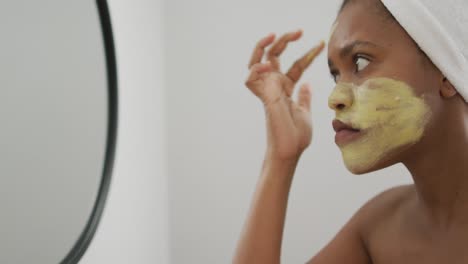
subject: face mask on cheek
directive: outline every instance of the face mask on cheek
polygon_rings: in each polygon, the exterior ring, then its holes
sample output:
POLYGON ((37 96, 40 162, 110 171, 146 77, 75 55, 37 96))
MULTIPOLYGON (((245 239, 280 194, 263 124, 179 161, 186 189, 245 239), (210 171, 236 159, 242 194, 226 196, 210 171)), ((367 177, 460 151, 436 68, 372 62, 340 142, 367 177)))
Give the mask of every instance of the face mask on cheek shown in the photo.
POLYGON ((330 97, 328 102, 345 102, 345 107, 340 110, 336 110, 336 119, 348 124, 352 124, 361 131, 361 135, 355 140, 340 147, 346 167, 352 172, 366 171, 374 166, 390 152, 399 147, 415 143, 423 136, 424 130, 430 115, 430 109, 423 99, 415 95, 412 88, 407 83, 387 78, 373 78, 358 86, 347 83, 338 83, 330 97))

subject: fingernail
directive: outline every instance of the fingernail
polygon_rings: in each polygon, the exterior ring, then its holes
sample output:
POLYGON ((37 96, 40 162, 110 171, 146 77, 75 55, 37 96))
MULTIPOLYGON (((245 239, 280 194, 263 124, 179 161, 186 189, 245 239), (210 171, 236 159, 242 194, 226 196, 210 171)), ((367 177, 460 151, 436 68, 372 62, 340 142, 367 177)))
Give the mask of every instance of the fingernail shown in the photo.
POLYGON ((317 56, 318 52, 317 48, 313 48, 315 49, 312 49, 309 53, 307 57, 307 61, 309 61, 313 59, 317 56))

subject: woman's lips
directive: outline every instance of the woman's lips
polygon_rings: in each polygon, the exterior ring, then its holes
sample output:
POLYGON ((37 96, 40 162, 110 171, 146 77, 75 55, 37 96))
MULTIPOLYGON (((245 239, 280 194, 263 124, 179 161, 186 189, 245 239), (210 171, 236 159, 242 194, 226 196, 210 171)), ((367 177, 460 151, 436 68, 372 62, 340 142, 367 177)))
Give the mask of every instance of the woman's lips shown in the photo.
POLYGON ((332 124, 333 127, 336 132, 335 138, 335 142, 338 146, 342 146, 351 142, 355 140, 361 136, 363 134, 361 130, 352 127, 352 126, 335 119, 332 124))

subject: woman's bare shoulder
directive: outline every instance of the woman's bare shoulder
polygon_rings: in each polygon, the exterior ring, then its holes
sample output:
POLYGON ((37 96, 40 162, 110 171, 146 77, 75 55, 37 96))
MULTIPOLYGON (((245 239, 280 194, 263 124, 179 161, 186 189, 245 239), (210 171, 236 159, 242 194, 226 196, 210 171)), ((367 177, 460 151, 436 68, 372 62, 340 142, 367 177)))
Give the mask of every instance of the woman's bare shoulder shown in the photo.
POLYGON ((368 207, 367 210, 376 211, 380 212, 385 211, 389 209, 395 209, 400 206, 408 200, 414 192, 414 184, 408 185, 402 185, 393 187, 381 192, 368 201, 363 207, 368 207))
POLYGON ((391 214, 395 214, 405 202, 412 192, 413 187, 409 185, 394 187, 382 192, 371 199, 354 214, 354 215, 347 223, 337 234, 320 252, 310 259, 309 264, 324 264, 347 263, 351 263, 368 264, 372 263, 369 253, 370 248, 366 240, 368 232, 374 230, 384 221, 390 218, 391 214))
POLYGON ((414 184, 402 185, 390 188, 378 194, 372 198, 360 208, 356 215, 359 219, 360 224, 361 234, 364 238, 370 232, 374 230, 378 225, 385 221, 388 221, 399 215, 402 211, 403 206, 408 203, 415 193, 414 184))

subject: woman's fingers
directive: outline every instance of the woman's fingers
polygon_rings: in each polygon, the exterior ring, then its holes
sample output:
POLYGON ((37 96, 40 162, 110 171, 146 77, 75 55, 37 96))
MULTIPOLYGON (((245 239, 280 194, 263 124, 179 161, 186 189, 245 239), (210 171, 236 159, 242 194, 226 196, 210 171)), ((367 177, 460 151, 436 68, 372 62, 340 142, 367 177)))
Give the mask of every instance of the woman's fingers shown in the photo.
POLYGON ((281 38, 277 40, 269 50, 267 54, 267 59, 272 62, 272 65, 274 69, 280 71, 280 68, 279 57, 285 49, 287 45, 289 42, 298 40, 302 35, 302 30, 298 30, 296 31, 284 34, 281 38))
POLYGON ((321 41, 320 44, 313 48, 306 54, 295 62, 286 75, 293 83, 297 83, 297 82, 300 78, 305 70, 314 60, 321 52, 325 46, 325 45, 324 41, 321 41))
MULTIPOLYGON (((261 96, 261 92, 259 90, 262 84, 262 74, 269 71, 280 71, 279 66, 279 57, 285 50, 289 42, 297 40, 302 36, 302 30, 298 30, 298 31, 287 33, 277 40, 267 52, 267 59, 266 63, 261 63, 265 52, 265 48, 273 43, 275 39, 275 35, 272 33, 260 40, 257 44, 252 55, 249 65, 250 72, 249 76, 245 82, 245 84, 253 93, 259 97, 261 96)), ((318 45, 313 48, 302 57, 296 61, 286 74, 283 80, 283 88, 287 96, 291 97, 295 85, 298 81, 304 72, 325 47, 325 44, 322 40, 318 45)), ((306 84, 300 89, 298 104, 305 109, 310 110, 310 86, 306 84)))
POLYGON ((258 87, 259 81, 261 81, 261 74, 272 70, 272 66, 270 62, 265 62, 267 63, 257 63, 253 65, 250 69, 250 73, 246 81, 245 80, 245 84, 256 96, 260 97, 260 92, 259 94, 258 87))
POLYGON ((311 88, 309 84, 307 83, 306 83, 302 85, 299 91, 298 102, 299 106, 308 111, 309 112, 310 112, 311 106, 311 88))
POLYGON ((272 33, 270 33, 270 34, 259 41, 256 46, 251 57, 251 59, 249 63, 249 69, 254 65, 261 62, 262 58, 263 57, 265 48, 270 45, 274 41, 275 37, 276 36, 272 33))

